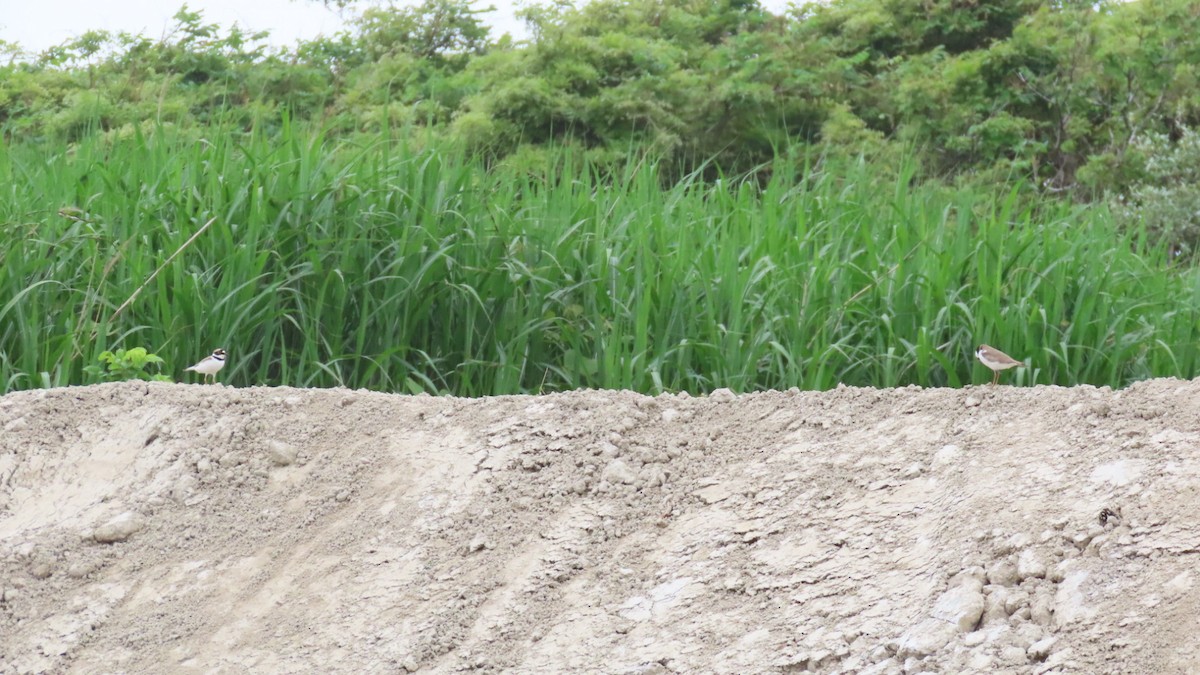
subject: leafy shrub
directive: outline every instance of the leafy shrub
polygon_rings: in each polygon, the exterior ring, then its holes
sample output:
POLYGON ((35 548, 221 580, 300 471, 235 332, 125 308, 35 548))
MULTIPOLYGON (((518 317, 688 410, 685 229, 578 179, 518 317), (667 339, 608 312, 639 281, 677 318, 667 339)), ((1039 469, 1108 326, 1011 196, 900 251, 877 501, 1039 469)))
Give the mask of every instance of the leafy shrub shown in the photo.
POLYGON ((147 368, 152 365, 161 367, 164 360, 158 356, 141 347, 136 347, 128 350, 120 349, 114 351, 103 351, 97 359, 102 365, 91 365, 84 368, 85 372, 93 377, 106 381, 121 381, 134 379, 171 382, 171 378, 165 374, 147 372, 147 368))
POLYGON ((1173 142, 1164 134, 1149 134, 1134 144, 1131 151, 1132 161, 1140 161, 1142 177, 1134 181, 1127 192, 1110 197, 1110 206, 1121 222, 1127 227, 1145 226, 1148 233, 1158 238, 1165 238, 1175 253, 1191 256, 1200 248, 1200 133, 1186 127, 1177 141, 1173 142))

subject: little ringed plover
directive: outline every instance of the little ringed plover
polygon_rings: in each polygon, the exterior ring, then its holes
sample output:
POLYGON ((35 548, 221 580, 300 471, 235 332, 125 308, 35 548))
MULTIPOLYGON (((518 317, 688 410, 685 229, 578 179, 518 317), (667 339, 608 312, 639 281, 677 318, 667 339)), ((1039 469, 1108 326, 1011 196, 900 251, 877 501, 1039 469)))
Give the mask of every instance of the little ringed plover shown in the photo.
POLYGON ((216 380, 216 374, 224 367, 226 360, 226 353, 224 349, 218 348, 213 351, 213 353, 194 365, 185 369, 185 371, 193 371, 203 374, 206 382, 211 375, 214 383, 216 380))
POLYGON ((984 344, 979 346, 975 354, 979 361, 994 372, 994 377, 991 384, 994 385, 998 382, 999 376, 1001 371, 1020 366, 1027 366, 1024 362, 1016 360, 997 349, 984 344))

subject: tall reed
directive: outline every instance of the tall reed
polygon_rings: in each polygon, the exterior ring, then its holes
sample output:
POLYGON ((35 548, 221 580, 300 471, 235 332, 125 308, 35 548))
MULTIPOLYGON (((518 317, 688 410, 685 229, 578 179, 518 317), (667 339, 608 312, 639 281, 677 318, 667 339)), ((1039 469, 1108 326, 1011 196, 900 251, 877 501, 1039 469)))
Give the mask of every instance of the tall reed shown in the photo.
POLYGON ((349 386, 394 391, 487 395, 597 387, 645 391, 788 388, 822 389, 844 384, 958 386, 990 378, 970 355, 984 341, 1032 362, 1032 369, 1005 375, 1008 382, 1123 384, 1149 376, 1194 375, 1200 283, 1192 270, 1168 268, 1165 255, 1137 233, 1118 232, 1104 212, 1023 198, 1017 191, 951 190, 914 181, 911 172, 887 179, 861 161, 803 173, 782 163, 765 185, 737 180, 705 182, 693 176, 665 187, 654 163, 631 160, 623 175, 605 176, 565 152, 548 154, 544 165, 485 167, 447 148, 424 148, 380 138, 335 141, 285 124, 278 135, 226 133, 195 139, 164 130, 121 138, 90 137, 71 147, 0 145, 0 390, 85 383, 84 369, 106 348, 144 346, 164 357, 173 376, 218 345, 231 354, 222 380, 239 385, 349 386), (215 223, 172 262, 115 319, 112 313, 203 225, 215 217, 215 223))

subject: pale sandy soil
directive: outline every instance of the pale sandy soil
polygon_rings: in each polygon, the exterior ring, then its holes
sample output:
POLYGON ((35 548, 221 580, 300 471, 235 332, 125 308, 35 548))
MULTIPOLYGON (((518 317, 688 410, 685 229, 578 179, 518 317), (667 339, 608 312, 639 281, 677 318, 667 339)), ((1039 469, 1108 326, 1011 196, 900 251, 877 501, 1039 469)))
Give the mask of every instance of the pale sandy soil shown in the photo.
POLYGON ((386 673, 411 672, 638 673, 1195 673, 1200 665, 1200 383, 1155 379, 1118 392, 1095 388, 844 389, 823 393, 647 397, 615 391, 467 400, 358 392, 135 383, 17 393, 0 398, 0 673, 386 673))

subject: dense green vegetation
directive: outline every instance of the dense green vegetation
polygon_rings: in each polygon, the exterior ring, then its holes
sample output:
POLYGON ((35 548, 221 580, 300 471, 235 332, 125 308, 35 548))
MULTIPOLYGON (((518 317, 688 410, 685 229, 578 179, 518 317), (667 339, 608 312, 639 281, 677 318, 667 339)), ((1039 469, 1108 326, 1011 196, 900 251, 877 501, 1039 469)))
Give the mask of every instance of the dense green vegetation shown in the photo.
POLYGON ((798 145, 841 154, 917 152, 925 169, 937 176, 992 181, 1017 176, 1047 189, 1095 197, 1143 177, 1145 157, 1134 146, 1149 133, 1177 138, 1200 121, 1200 10, 1192 0, 1147 0, 1105 3, 1028 0, 846 0, 801 6, 780 17, 764 11, 752 0, 596 0, 578 9, 554 2, 525 11, 535 37, 528 44, 493 38, 465 0, 428 0, 414 8, 367 10, 346 34, 301 43, 290 49, 268 49, 256 35, 208 24, 198 12, 180 11, 177 26, 164 40, 94 31, 44 53, 0 65, 0 128, 8 139, 76 140, 98 127, 115 135, 164 124, 203 128, 218 121, 240 128, 276 123, 283 111, 339 134, 417 125, 497 158, 548 144, 578 148, 598 163, 623 161, 631 146, 650 148, 681 174, 714 158, 729 172, 747 171, 798 145))
POLYGON ((6 388, 77 383, 100 352, 120 346, 147 345, 178 369, 219 345, 232 354, 225 380, 485 394, 587 387, 627 387, 645 391, 825 387, 846 383, 956 385, 987 377, 969 358, 975 342, 986 340, 1032 357, 1036 382, 1119 384, 1155 373, 1192 372, 1196 334, 1194 282, 1161 269, 1168 255, 1136 233, 1118 231, 1100 211, 1022 200, 1019 194, 915 185, 907 171, 883 185, 868 164, 853 162, 804 171, 777 170, 764 186, 753 180, 705 182, 693 175, 664 188, 655 163, 631 161, 615 181, 561 153, 539 171, 492 166, 438 149, 416 150, 383 139, 367 144, 332 141, 287 127, 279 134, 235 140, 223 133, 199 143, 167 132, 112 142, 89 136, 64 154, 46 158, 32 147, 9 148, 0 158, 7 247, 0 274, 0 378, 6 388), (114 318, 118 307, 202 226, 212 224, 114 318), (45 205, 79 205, 60 214, 45 205))
POLYGON ((580 9, 557 5, 531 8, 532 41, 494 40, 462 1, 432 0, 413 10, 368 10, 346 34, 271 51, 253 36, 205 24, 201 15, 181 10, 178 29, 164 41, 95 32, 37 56, 16 56, 0 69, 0 391, 94 381, 102 352, 148 347, 174 375, 218 345, 231 352, 222 379, 239 384, 333 385, 474 395, 600 387, 653 391, 922 384, 955 386, 989 379, 970 354, 984 340, 1034 364, 1007 381, 1122 385, 1147 376, 1195 374, 1200 285, 1190 262, 1200 231, 1200 142, 1191 130, 1200 116, 1200 9, 1182 0, 1105 5, 1002 0, 969 3, 847 0, 773 16, 751 2, 600 0, 580 9))

